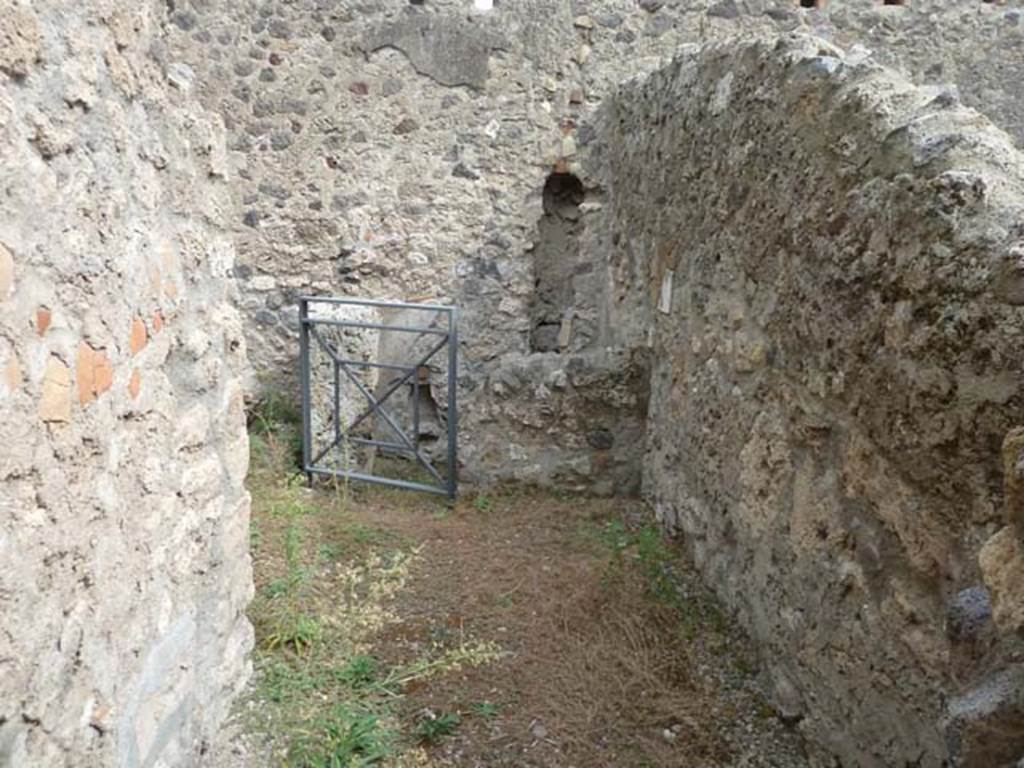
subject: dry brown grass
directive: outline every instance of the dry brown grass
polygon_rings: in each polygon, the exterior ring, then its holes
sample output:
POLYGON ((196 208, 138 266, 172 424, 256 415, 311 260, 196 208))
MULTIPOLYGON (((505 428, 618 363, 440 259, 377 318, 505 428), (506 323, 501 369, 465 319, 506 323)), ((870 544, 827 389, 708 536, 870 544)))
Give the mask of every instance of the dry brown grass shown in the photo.
POLYGON ((597 536, 604 522, 620 518, 622 503, 588 499, 555 499, 545 494, 519 493, 497 498, 485 516, 464 503, 447 519, 395 516, 384 509, 375 510, 379 521, 425 539, 424 557, 413 571, 409 589, 399 597, 401 621, 382 638, 392 655, 415 649, 454 630, 497 640, 512 654, 498 663, 410 692, 407 710, 471 711, 475 701, 497 703, 499 715, 491 720, 470 720, 444 751, 446 759, 458 765, 621 766, 723 765, 730 751, 714 721, 720 715, 714 691, 693 672, 694 643, 681 630, 679 607, 652 599, 643 573, 629 565, 629 553, 617 559, 597 536))
MULTIPOLYGON (((312 493, 282 484, 280 467, 266 462, 254 475, 255 515, 261 540, 255 554, 257 588, 263 592, 289 574, 288 527, 300 526, 303 562, 316 564, 304 590, 310 608, 327 627, 335 626, 345 601, 338 599, 345 571, 372 554, 415 550, 400 588, 386 594, 380 607, 390 616, 354 646, 336 632, 336 648, 320 648, 320 654, 336 653, 340 665, 351 652, 372 654, 382 669, 400 669, 480 641, 506 655, 412 680, 388 704, 405 744, 414 746, 417 726, 429 715, 456 714, 462 718, 453 733, 425 746, 432 765, 576 768, 733 765, 737 745, 729 740, 738 699, 736 691, 722 689, 723 676, 707 669, 741 668, 752 664, 734 630, 702 598, 660 599, 652 594, 651 565, 632 539, 617 547, 606 539, 609 524, 625 532, 647 516, 636 502, 558 496, 537 491, 507 490, 483 499, 466 498, 452 508, 439 499, 389 490, 320 487, 312 493), (297 499, 306 510, 281 511, 297 499)), ((740 692, 740 705, 769 719, 771 713, 752 693, 740 692)), ((266 639, 274 615, 256 605, 257 638, 266 639)), ((666 549, 658 555, 671 561, 692 590, 694 578, 684 570, 681 554, 666 549)))

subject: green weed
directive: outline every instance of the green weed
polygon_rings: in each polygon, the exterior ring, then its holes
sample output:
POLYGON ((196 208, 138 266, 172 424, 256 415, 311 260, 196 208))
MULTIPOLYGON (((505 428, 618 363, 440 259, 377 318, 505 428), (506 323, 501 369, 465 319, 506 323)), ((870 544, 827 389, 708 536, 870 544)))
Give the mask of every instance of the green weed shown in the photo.
POLYGON ((600 535, 600 539, 611 551, 613 565, 617 568, 625 564, 638 569, 643 577, 647 591, 657 600, 677 605, 679 596, 673 571, 675 556, 665 543, 661 533, 653 524, 648 524, 636 531, 630 531, 622 520, 615 520, 606 524, 600 535))
POLYGON ((374 682, 378 674, 378 666, 376 661, 373 657, 363 654, 350 658, 343 668, 337 674, 337 679, 346 686, 355 689, 367 688, 374 682))
POLYGON ((443 713, 436 715, 429 713, 420 719, 414 731, 414 735, 422 742, 433 744, 438 742, 444 737, 453 733, 461 722, 461 717, 456 713, 443 713))
POLYGON ((288 579, 284 578, 279 578, 273 580, 264 587, 262 591, 263 595, 269 599, 274 599, 282 596, 288 593, 290 588, 290 583, 288 579))
POLYGON ((302 463, 301 409, 290 399, 271 391, 266 394, 249 412, 248 421, 253 457, 261 463, 266 463, 276 447, 285 449, 292 465, 299 468, 302 463))
POLYGON ((396 734, 384 726, 379 715, 344 703, 335 705, 324 715, 314 721, 311 728, 294 741, 290 749, 286 765, 292 768, 360 768, 378 765, 395 753, 396 734))
MULTIPOLYGON (((266 580, 250 610, 258 641, 254 657, 257 672, 248 716, 274 746, 273 764, 294 768, 353 768, 357 766, 421 765, 422 742, 439 739, 458 725, 458 715, 443 715, 436 724, 423 724, 423 733, 399 732, 395 710, 406 689, 416 681, 486 663, 503 655, 496 645, 460 642, 455 648, 433 647, 406 665, 384 666, 372 655, 375 633, 394 619, 389 599, 405 585, 411 560, 419 554, 398 535, 359 521, 348 511, 349 487, 339 481, 324 491, 309 492, 286 466, 285 441, 298 432, 292 420, 297 418, 272 397, 251 413, 253 456, 261 455, 265 461, 255 467, 250 483, 255 503, 253 549, 263 550, 257 564, 270 571, 259 573, 266 580)), ((410 504, 408 495, 395 495, 396 502, 410 504)))
POLYGON ((621 572, 625 568, 635 569, 642 577, 645 589, 652 598, 673 608, 679 620, 679 632, 686 641, 691 641, 699 635, 725 635, 729 622, 711 598, 701 595, 692 596, 682 593, 679 584, 679 576, 675 569, 676 555, 666 543, 663 536, 656 526, 649 523, 636 530, 630 530, 622 520, 612 520, 600 531, 599 538, 611 553, 610 567, 613 573, 621 572))
POLYGON ((289 661, 279 657, 274 658, 263 655, 259 673, 257 677, 258 685, 257 693, 260 699, 277 703, 286 703, 323 687, 320 680, 303 664, 295 665, 289 661), (268 663, 267 658, 273 658, 268 663))
POLYGON ((276 517, 293 518, 316 514, 317 510, 316 506, 310 502, 299 497, 298 493, 305 493, 304 489, 298 490, 298 492, 289 493, 282 498, 275 500, 270 509, 270 514, 276 517))
POLYGON ((264 647, 269 650, 273 650, 277 648, 289 648, 301 656, 322 640, 323 634, 323 628, 320 621, 315 617, 304 614, 294 614, 288 613, 276 622, 276 625, 264 640, 264 647))
POLYGON ((498 716, 498 707, 493 703, 486 701, 474 702, 471 707, 474 714, 485 719, 492 719, 498 716))
POLYGON ((325 563, 332 562, 339 559, 343 553, 344 549, 340 544, 332 542, 327 542, 319 545, 318 550, 318 557, 321 562, 325 563))

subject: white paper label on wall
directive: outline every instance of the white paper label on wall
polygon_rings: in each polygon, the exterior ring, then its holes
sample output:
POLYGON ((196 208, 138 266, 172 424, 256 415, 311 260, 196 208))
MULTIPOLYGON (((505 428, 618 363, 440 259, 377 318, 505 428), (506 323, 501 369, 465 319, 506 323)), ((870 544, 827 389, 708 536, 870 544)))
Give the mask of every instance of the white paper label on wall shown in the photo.
POLYGON ((672 306, 672 295, 674 272, 673 270, 666 270, 661 282, 660 295, 658 306, 659 311, 665 314, 670 314, 672 306))

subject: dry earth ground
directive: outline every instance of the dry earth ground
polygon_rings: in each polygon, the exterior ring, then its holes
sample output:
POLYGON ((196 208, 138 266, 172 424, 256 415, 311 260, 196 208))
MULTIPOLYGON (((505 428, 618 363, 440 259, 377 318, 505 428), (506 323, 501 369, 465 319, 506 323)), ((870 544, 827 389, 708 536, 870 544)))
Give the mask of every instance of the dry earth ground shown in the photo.
POLYGON ((799 741, 761 696, 748 643, 701 586, 676 545, 662 541, 639 502, 585 498, 515 488, 460 500, 454 507, 437 498, 373 488, 323 487, 310 491, 294 478, 292 428, 261 420, 253 439, 253 552, 257 595, 250 611, 257 635, 254 678, 207 763, 216 768, 268 766, 500 766, 533 767, 804 766, 799 741))

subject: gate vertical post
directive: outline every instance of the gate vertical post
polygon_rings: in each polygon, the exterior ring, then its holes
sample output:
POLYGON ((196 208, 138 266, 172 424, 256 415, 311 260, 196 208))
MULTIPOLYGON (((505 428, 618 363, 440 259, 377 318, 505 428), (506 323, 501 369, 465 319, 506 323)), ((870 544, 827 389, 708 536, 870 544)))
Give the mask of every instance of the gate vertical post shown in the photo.
MULTIPOLYGON (((335 468, 338 466, 338 460, 345 461, 346 452, 342 446, 342 429, 340 419, 340 397, 341 393, 340 376, 340 365, 338 361, 334 359, 333 364, 333 411, 332 415, 334 422, 335 468)), ((346 460, 345 471, 349 468, 346 460)))
POLYGON ((306 475, 307 482, 311 487, 313 476, 311 469, 312 455, 311 397, 310 386, 310 353, 308 320, 309 310, 307 297, 301 297, 299 304, 300 336, 300 370, 302 405, 302 432, 303 470, 306 475))
POLYGON ((454 307, 449 311, 449 331, 448 380, 447 459, 448 463, 447 482, 447 490, 449 498, 455 500, 457 491, 457 443, 458 423, 457 400, 456 393, 457 389, 458 309, 454 307))

